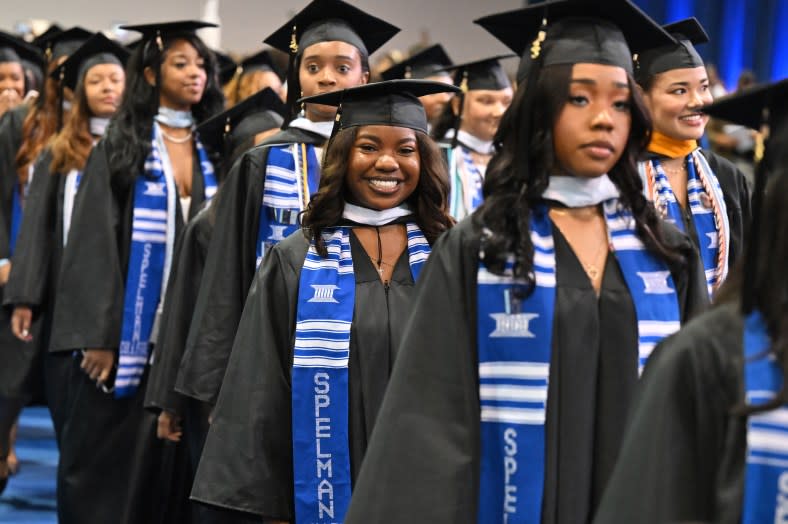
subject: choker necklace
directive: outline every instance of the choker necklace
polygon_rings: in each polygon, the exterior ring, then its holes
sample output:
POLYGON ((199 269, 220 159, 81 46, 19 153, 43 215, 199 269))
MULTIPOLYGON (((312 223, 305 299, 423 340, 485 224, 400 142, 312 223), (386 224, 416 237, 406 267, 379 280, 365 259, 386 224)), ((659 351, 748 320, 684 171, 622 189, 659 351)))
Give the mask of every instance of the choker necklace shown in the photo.
POLYGON ((89 126, 91 135, 96 136, 103 136, 109 123, 110 119, 101 117, 91 117, 89 120, 89 126))
POLYGON ((175 137, 166 133, 160 126, 160 131, 163 137, 170 142, 178 144, 182 144, 188 142, 192 137, 192 133, 191 131, 183 137, 175 137))
POLYGON ((158 122, 169 127, 182 129, 191 128, 194 124, 194 118, 191 111, 182 111, 176 110, 162 106, 160 106, 158 110, 158 114, 153 118, 158 122))

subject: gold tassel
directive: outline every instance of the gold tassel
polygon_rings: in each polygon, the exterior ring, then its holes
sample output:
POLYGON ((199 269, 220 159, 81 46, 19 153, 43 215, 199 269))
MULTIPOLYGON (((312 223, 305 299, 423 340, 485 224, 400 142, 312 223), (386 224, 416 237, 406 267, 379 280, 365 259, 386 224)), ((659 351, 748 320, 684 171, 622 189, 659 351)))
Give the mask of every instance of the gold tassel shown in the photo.
POLYGON ((412 77, 412 70, 411 66, 406 66, 406 68, 404 74, 404 78, 407 79, 411 79, 412 77))
POLYGON ((531 59, 537 59, 541 52, 541 47, 546 38, 546 33, 547 19, 543 17, 542 23, 542 27, 539 32, 536 38, 533 42, 531 48, 531 59))
POLYGON ((163 40, 161 36, 161 34, 159 30, 157 30, 156 37, 156 43, 158 48, 160 52, 163 52, 163 48, 164 48, 163 44, 163 40))
POLYGON ((463 77, 459 87, 462 93, 467 93, 469 89, 468 86, 468 72, 466 69, 463 73, 463 77))
POLYGON ((227 117, 224 129, 224 134, 226 135, 230 133, 231 127, 230 119, 231 118, 227 117))
POLYGON ((291 35, 291 39, 289 47, 291 53, 293 54, 297 54, 298 52, 298 46, 296 36, 296 25, 294 25, 292 31, 291 35))
POLYGON ((756 164, 760 163, 763 157, 765 148, 764 139, 764 134, 761 132, 757 132, 755 136, 754 152, 753 157, 756 164))

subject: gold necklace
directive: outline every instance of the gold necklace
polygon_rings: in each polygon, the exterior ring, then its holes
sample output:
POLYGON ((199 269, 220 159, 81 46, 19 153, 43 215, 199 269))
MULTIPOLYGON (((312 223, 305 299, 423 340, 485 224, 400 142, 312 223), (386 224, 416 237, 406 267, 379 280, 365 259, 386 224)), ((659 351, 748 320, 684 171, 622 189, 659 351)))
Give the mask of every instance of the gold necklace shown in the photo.
POLYGON ((183 137, 175 137, 166 133, 162 128, 161 130, 162 136, 167 140, 174 143, 178 144, 182 144, 188 142, 192 137, 192 133, 191 131, 183 137))
MULTIPOLYGON (((559 216, 571 216, 576 219, 584 220, 599 217, 598 209, 595 205, 590 207, 578 208, 550 208, 550 212, 559 216), (575 212, 570 212, 571 209, 575 212)), ((596 263, 600 256, 604 247, 609 248, 608 241, 600 243, 590 262, 584 262, 576 252, 575 254, 577 259, 580 263, 589 278, 593 283, 600 279, 602 273, 596 263)), ((568 237, 557 223, 556 226, 568 242, 568 237)))

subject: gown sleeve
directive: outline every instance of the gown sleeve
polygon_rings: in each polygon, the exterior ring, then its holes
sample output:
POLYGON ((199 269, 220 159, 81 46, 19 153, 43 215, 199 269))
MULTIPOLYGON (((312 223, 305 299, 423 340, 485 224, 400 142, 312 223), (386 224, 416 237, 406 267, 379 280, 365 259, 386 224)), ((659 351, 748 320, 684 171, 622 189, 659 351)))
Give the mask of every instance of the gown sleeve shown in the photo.
POLYGON ((478 237, 473 231, 469 218, 437 240, 419 279, 412 315, 406 326, 399 352, 345 521, 349 524, 407 522, 453 523, 466 522, 476 513, 476 502, 478 467, 475 458, 479 444, 479 404, 477 386, 475 308, 478 237))
POLYGON ((156 345, 155 354, 146 391, 145 406, 156 411, 165 410, 183 415, 183 397, 174 391, 175 380, 181 360, 201 279, 203 275, 206 244, 210 234, 211 225, 208 219, 208 210, 204 209, 185 227, 176 256, 177 264, 172 271, 165 299, 165 305, 161 320, 161 328, 156 345))
POLYGON ((279 408, 291 402, 290 378, 292 335, 295 330, 295 315, 300 271, 307 249, 306 239, 296 234, 274 247, 261 265, 248 296, 217 403, 192 490, 192 499, 217 506, 256 514, 268 518, 289 520, 292 514, 292 455, 280 451, 292 448, 290 411, 279 408))
POLYGON ((120 240, 129 224, 124 227, 121 207, 111 185, 108 155, 103 143, 99 143, 93 150, 87 161, 78 193, 75 200, 69 241, 64 251, 61 272, 57 290, 58 299, 55 308, 50 348, 54 351, 59 351, 83 348, 118 348, 123 310, 124 286, 124 268, 119 246, 129 244, 120 240))
POLYGON ((734 354, 741 350, 742 322, 726 307, 715 309, 693 321, 684 330, 660 343, 648 362, 633 407, 618 463, 606 490, 595 519, 594 524, 632 523, 651 524, 674 523, 737 523, 746 436, 743 421, 729 413, 739 396, 740 381, 736 369, 741 363, 734 354))
POLYGON ((205 402, 215 403, 228 361, 246 297, 254 274, 254 245, 249 246, 247 240, 253 231, 255 240, 258 219, 253 210, 258 210, 262 192, 262 165, 254 152, 249 152, 235 164, 213 202, 216 219, 214 229, 218 234, 212 235, 206 257, 204 275, 200 283, 192 320, 178 374, 175 387, 178 392, 205 402))
POLYGON ((10 306, 21 305, 31 306, 35 309, 45 304, 49 280, 51 258, 56 240, 54 235, 56 222, 57 198, 61 175, 51 174, 49 169, 52 158, 50 152, 46 150, 38 159, 25 203, 25 207, 19 235, 17 240, 11 272, 4 294, 4 305, 10 306))

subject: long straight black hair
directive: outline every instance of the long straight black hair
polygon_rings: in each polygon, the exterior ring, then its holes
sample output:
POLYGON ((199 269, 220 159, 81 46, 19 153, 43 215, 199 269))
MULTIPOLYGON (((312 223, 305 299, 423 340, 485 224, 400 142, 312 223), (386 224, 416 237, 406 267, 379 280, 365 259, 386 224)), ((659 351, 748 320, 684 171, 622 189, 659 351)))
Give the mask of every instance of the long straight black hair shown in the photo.
MULTIPOLYGON (((504 115, 495 138, 497 151, 488 165, 483 188, 485 200, 472 218, 485 231, 481 247, 485 264, 493 272, 502 273, 509 254, 515 257, 514 273, 533 286, 533 246, 529 233, 531 211, 540 200, 556 162, 553 141, 553 128, 563 107, 567 103, 573 65, 545 66, 530 75, 526 85, 520 85, 511 105, 504 115)), ((632 212, 636 225, 636 233, 646 247, 668 263, 672 269, 682 267, 686 261, 666 244, 661 233, 657 212, 645 197, 636 164, 647 145, 651 135, 651 120, 637 90, 633 78, 629 77, 631 112, 631 129, 625 150, 608 175, 619 190, 622 205, 632 212)))
POLYGON ((170 35, 163 39, 163 47, 160 51, 154 40, 150 40, 137 48, 130 58, 126 68, 126 87, 121 104, 107 132, 106 139, 111 169, 113 184, 129 184, 142 172, 145 159, 150 151, 153 120, 158 111, 160 93, 158 87, 161 74, 161 66, 168 51, 177 40, 186 40, 195 48, 204 61, 207 77, 205 89, 201 100, 191 108, 197 123, 222 110, 224 99, 218 81, 216 59, 201 39, 191 32, 185 32, 170 35), (153 86, 145 79, 144 70, 149 67, 156 71, 157 85, 153 86))

